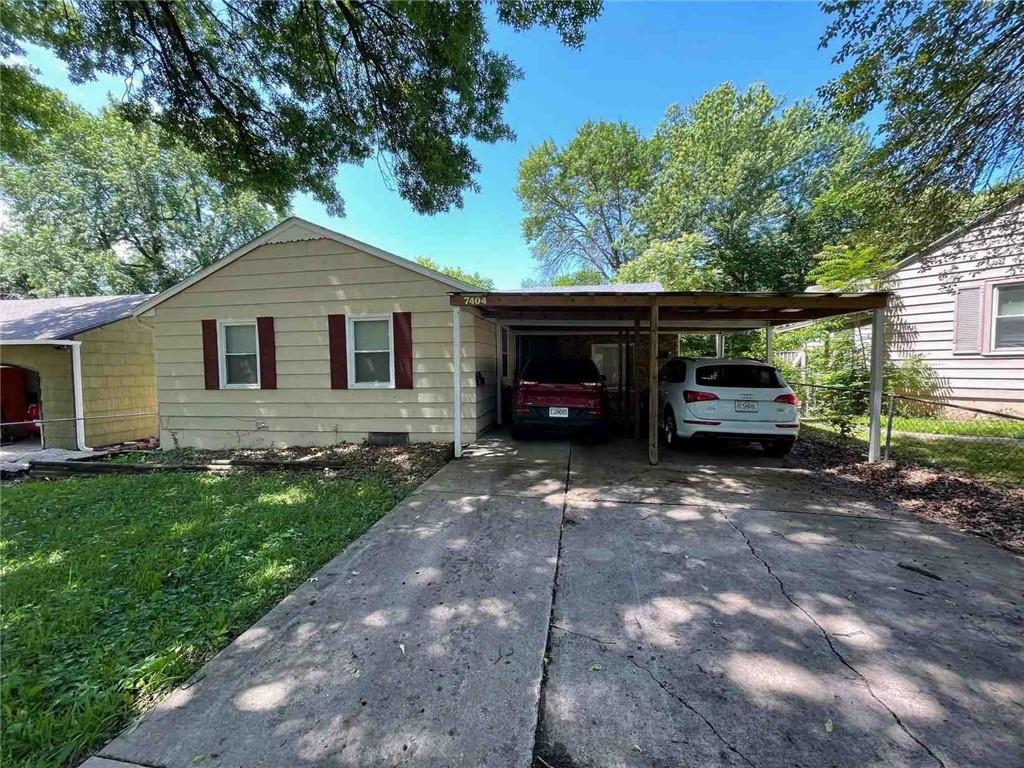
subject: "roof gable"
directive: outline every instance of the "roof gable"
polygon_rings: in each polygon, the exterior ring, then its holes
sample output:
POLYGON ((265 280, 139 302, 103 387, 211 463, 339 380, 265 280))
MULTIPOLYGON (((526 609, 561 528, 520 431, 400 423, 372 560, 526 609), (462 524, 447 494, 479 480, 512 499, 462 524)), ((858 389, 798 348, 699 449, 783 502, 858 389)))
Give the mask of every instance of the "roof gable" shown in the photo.
POLYGON ((479 291, 480 288, 368 244, 298 217, 293 216, 284 220, 263 234, 184 280, 136 307, 134 313, 138 315, 150 310, 254 250, 265 245, 321 239, 332 240, 439 282, 454 291, 479 291))
POLYGON ((885 275, 893 275, 903 269, 924 259, 977 228, 1011 211, 1015 208, 1024 206, 1024 193, 1013 197, 1003 204, 980 215, 971 221, 938 238, 920 251, 909 256, 896 263, 885 275))

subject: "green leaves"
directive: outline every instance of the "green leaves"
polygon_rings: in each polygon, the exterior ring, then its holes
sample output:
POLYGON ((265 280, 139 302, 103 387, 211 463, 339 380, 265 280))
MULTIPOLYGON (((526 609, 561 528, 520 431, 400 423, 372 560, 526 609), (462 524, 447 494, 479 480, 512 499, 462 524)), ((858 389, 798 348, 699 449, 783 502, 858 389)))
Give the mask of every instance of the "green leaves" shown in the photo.
POLYGON ((968 195, 991 184, 1019 179, 1024 166, 1024 3, 1014 0, 1002 2, 916 2, 902 3, 874 0, 870 2, 827 2, 821 7, 833 17, 821 41, 821 47, 834 46, 833 62, 850 66, 846 72, 819 90, 836 114, 855 121, 876 110, 884 111, 877 159, 911 197, 938 187, 968 195))
POLYGON ((674 290, 803 290, 816 253, 823 245, 843 238, 856 220, 855 201, 845 194, 859 180, 867 150, 866 136, 844 123, 831 120, 806 102, 788 106, 761 84, 741 91, 725 83, 686 108, 672 106, 652 138, 646 139, 624 123, 586 123, 563 149, 548 141, 534 148, 520 165, 518 193, 525 211, 522 228, 544 275, 551 276, 582 268, 597 271, 603 281, 614 276, 617 282, 657 281, 674 290))
POLYGON ((477 286, 486 291, 494 290, 494 281, 476 272, 471 273, 458 267, 451 266, 443 267, 429 257, 420 257, 415 260, 418 264, 450 276, 469 284, 477 286))
MULTIPOLYGON (((510 58, 489 49, 481 3, 458 0, 432 3, 282 0, 278 2, 166 3, 88 2, 84 0, 12 0, 4 5, 0 41, 4 53, 18 53, 23 42, 49 48, 67 64, 72 81, 82 82, 101 72, 124 78, 129 85, 121 106, 123 115, 140 126, 151 120, 202 156, 211 173, 229 192, 248 191, 281 210, 295 192, 310 193, 338 215, 345 204, 333 180, 339 167, 377 158, 387 166, 398 190, 419 212, 437 212, 461 205, 464 190, 474 189, 477 166, 469 142, 494 143, 514 135, 502 117, 509 86, 521 74, 510 58)), ((544 25, 556 29, 565 43, 577 47, 584 39, 584 25, 600 13, 600 0, 557 2, 496 1, 498 19, 518 29, 544 25)))
POLYGON ((207 175, 199 156, 175 143, 153 125, 132 126, 109 109, 97 117, 70 109, 44 138, 23 147, 21 159, 0 166, 0 187, 10 206, 12 230, 0 236, 0 291, 10 294, 38 296, 155 292, 167 288, 268 229, 275 214, 248 192, 229 194, 207 175))
POLYGON ((650 144, 632 127, 625 123, 587 122, 563 149, 548 140, 532 150, 520 164, 517 193, 524 209, 523 234, 544 274, 554 276, 566 270, 585 269, 597 272, 605 282, 621 267, 637 255, 643 234, 634 214, 653 183, 654 159, 650 144))
POLYGON ((660 159, 657 180, 640 213, 649 235, 668 240, 687 234, 701 235, 706 243, 704 264, 718 273, 714 281, 724 290, 803 290, 811 264, 811 255, 820 248, 833 221, 815 216, 815 201, 849 180, 866 149, 866 140, 856 130, 829 120, 807 103, 801 102, 788 106, 761 84, 741 91, 726 83, 706 94, 691 107, 669 109, 655 137, 660 159))

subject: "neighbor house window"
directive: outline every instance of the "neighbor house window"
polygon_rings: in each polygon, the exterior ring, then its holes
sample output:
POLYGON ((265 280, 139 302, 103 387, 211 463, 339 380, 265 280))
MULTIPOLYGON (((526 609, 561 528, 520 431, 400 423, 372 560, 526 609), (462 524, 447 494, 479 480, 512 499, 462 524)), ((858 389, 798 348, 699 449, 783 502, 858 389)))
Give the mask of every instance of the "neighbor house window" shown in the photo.
POLYGON ((992 350, 1010 349, 1017 350, 1024 348, 1024 283, 1020 284, 996 286, 994 290, 992 320, 992 350))
POLYGON ((220 377, 223 387, 256 388, 260 387, 259 371, 257 325, 255 321, 220 321, 220 377))
POLYGON ((386 388, 394 386, 394 359, 392 315, 369 317, 348 317, 350 341, 349 348, 349 386, 353 388, 386 388))

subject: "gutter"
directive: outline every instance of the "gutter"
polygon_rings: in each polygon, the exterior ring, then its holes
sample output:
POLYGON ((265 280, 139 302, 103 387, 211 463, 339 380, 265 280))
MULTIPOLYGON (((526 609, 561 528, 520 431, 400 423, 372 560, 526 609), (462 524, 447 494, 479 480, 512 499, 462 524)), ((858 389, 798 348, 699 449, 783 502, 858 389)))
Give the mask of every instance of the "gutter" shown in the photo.
POLYGON ((77 450, 85 452, 93 450, 85 444, 85 424, 83 383, 82 378, 81 341, 61 339, 28 339, 26 340, 0 340, 0 345, 43 346, 62 346, 71 348, 76 442, 77 450))

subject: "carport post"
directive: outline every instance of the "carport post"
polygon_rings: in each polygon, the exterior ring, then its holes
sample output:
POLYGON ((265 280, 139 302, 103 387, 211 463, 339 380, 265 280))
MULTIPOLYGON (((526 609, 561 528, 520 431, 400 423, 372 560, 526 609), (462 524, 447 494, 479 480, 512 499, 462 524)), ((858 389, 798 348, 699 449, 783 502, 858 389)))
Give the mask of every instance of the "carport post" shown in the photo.
POLYGON ((453 334, 453 421, 454 457, 459 459, 462 455, 461 406, 461 322, 460 309, 457 305, 452 310, 453 334))
POLYGON ((495 322, 496 330, 496 421, 497 425, 501 426, 503 422, 502 411, 502 383, 504 372, 502 368, 502 325, 500 320, 495 322))
POLYGON ((871 358, 869 449, 868 462, 876 462, 880 459, 881 437, 881 415, 883 395, 883 383, 885 356, 885 308, 875 308, 872 315, 871 358))
POLYGON ((86 446, 85 437, 84 410, 84 402, 82 374, 81 341, 72 341, 71 345, 73 388, 76 418, 75 423, 77 447, 79 451, 91 450, 86 446))
POLYGON ((633 340, 633 355, 631 397, 632 395, 633 425, 634 439, 638 440, 640 435, 640 384, 639 380, 640 322, 639 315, 634 319, 633 340))
POLYGON ((649 457, 649 463, 653 465, 658 464, 659 433, 658 428, 658 371, 657 366, 658 354, 659 308, 656 302, 651 304, 650 315, 649 362, 649 404, 648 425, 649 433, 648 437, 649 457))
POLYGON ((724 358, 725 354, 725 334, 719 331, 716 335, 716 357, 720 358, 724 358))
POLYGON ((773 327, 770 322, 766 325, 765 332, 765 362, 770 365, 773 363, 773 327))

